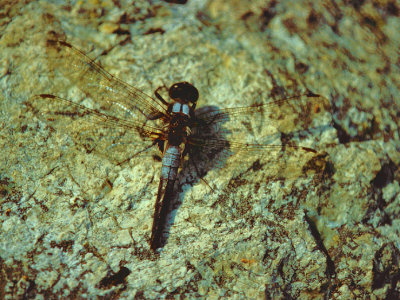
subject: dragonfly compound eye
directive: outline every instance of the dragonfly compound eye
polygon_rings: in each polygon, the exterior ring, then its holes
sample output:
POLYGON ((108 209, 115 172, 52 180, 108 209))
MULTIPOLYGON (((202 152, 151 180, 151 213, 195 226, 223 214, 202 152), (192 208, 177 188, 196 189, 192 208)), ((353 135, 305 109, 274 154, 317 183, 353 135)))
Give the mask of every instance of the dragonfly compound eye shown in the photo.
POLYGON ((169 90, 169 95, 172 99, 177 100, 179 100, 185 103, 192 102, 190 103, 195 103, 197 100, 199 96, 198 90, 191 84, 187 82, 180 82, 172 85, 169 90))

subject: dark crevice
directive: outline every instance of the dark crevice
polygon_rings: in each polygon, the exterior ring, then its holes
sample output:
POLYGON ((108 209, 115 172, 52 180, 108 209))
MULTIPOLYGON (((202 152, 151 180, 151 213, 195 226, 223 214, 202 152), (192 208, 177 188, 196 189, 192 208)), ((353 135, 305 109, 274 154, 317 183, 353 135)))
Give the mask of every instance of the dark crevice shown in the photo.
POLYGON ((161 35, 165 33, 165 30, 161 28, 151 28, 147 30, 144 34, 144 35, 148 35, 158 33, 162 34, 161 35))
POLYGON ((127 268, 122 266, 118 272, 113 274, 114 273, 109 274, 102 279, 99 284, 99 287, 103 289, 108 289, 114 286, 116 286, 120 284, 126 284, 126 277, 132 272, 127 268))
POLYGON ((396 164, 390 160, 388 162, 382 165, 381 170, 377 174, 374 179, 370 181, 372 188, 372 196, 374 200, 373 204, 369 206, 367 211, 362 221, 364 223, 368 223, 373 216, 375 215, 377 210, 379 210, 381 216, 379 222, 376 224, 377 226, 392 225, 392 220, 390 216, 391 215, 386 212, 386 208, 388 204, 383 197, 383 193, 382 189, 394 181, 395 175, 397 168, 396 164))
POLYGON ((350 142, 351 138, 350 136, 344 129, 340 124, 334 121, 333 122, 333 127, 336 129, 338 138, 339 139, 339 143, 344 144, 346 144, 350 142))
POLYGON ((326 273, 329 278, 336 275, 336 272, 334 263, 329 254, 323 242, 323 240, 318 230, 316 225, 312 219, 308 216, 306 212, 305 213, 305 219, 309 226, 309 229, 317 245, 321 252, 323 252, 326 257, 327 262, 327 266, 326 273))
POLYGON ((162 0, 162 1, 173 4, 179 4, 183 5, 187 3, 187 0, 162 0))
POLYGON ((389 285, 386 295, 386 299, 400 299, 400 293, 396 287, 400 279, 400 271, 398 267, 400 263, 400 253, 398 249, 392 244, 386 244, 379 249, 375 254, 373 262, 373 270, 372 268, 373 276, 372 289, 374 290, 383 288, 385 285, 389 285))
POLYGON ((321 287, 321 290, 324 294, 324 299, 331 299, 332 293, 336 288, 336 284, 333 282, 336 277, 336 271, 334 263, 327 250, 323 242, 323 240, 314 221, 308 216, 305 211, 305 221, 308 223, 310 232, 313 237, 318 248, 326 257, 326 264, 327 264, 325 272, 328 281, 325 285, 321 287))
POLYGON ((262 12, 260 16, 260 20, 261 26, 260 24, 260 29, 262 32, 265 31, 271 21, 275 16, 277 13, 275 6, 276 6, 278 2, 276 1, 271 1, 267 7, 263 9, 262 8, 262 12))
POLYGON ((381 189, 388 185, 388 184, 393 182, 394 178, 394 174, 397 169, 397 167, 394 163, 394 162, 390 160, 389 162, 384 164, 381 168, 381 169, 377 174, 376 176, 371 182, 374 188, 381 189))

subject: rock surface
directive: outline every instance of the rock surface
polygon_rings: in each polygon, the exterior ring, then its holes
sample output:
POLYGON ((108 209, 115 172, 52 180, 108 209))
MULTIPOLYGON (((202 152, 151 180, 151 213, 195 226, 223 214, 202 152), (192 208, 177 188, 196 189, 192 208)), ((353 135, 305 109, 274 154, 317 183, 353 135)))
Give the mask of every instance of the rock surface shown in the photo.
MULTIPOLYGON (((100 1, 26 1, 6 4, 0 12, 0 172, 0 298, 85 298, 110 297, 156 299, 181 297, 295 299, 321 298, 348 299, 363 298, 400 299, 400 155, 399 128, 400 110, 399 89, 400 5, 394 1, 346 1, 332 2, 282 1, 190 0, 183 5, 158 1, 100 1), (158 87, 180 81, 190 81, 200 90, 199 106, 215 105, 221 108, 251 105, 297 94, 308 89, 327 98, 331 104, 331 125, 318 133, 310 131, 305 146, 317 149, 326 164, 322 174, 288 180, 270 180, 267 165, 243 165, 234 174, 234 164, 212 169, 203 178, 213 186, 213 191, 201 180, 187 176, 181 178, 166 245, 156 256, 148 247, 160 167, 150 156, 119 166, 99 155, 76 148, 64 155, 60 150, 69 137, 49 127, 28 108, 33 95, 50 93, 55 84, 46 73, 42 44, 50 34, 62 37, 97 60, 110 73, 150 94, 158 87)), ((66 90, 64 97, 73 96, 74 90, 66 90)))

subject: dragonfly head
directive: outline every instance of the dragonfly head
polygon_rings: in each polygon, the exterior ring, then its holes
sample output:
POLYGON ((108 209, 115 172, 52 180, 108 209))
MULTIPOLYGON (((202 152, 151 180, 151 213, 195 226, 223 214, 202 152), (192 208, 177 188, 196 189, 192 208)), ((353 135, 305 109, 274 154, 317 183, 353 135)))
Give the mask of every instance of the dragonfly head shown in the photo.
POLYGON ((169 89, 169 94, 170 98, 176 101, 178 101, 182 103, 190 103, 188 102, 195 104, 198 99, 199 95, 199 93, 197 89, 191 84, 187 82, 180 82, 172 85, 169 89))

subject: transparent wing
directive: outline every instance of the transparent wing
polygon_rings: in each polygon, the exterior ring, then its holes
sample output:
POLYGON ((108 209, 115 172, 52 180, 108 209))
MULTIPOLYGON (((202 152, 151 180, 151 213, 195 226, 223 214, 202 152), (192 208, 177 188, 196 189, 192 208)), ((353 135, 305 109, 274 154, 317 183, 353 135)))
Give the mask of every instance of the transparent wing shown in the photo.
POLYGON ((266 169, 270 178, 279 179, 297 178, 308 173, 313 167, 317 173, 322 170, 323 156, 311 147, 303 144, 305 139, 325 129, 330 124, 330 105, 329 100, 321 96, 309 93, 249 107, 231 108, 219 110, 215 109, 197 114, 197 122, 189 139, 190 145, 190 152, 195 161, 212 161, 212 166, 218 168, 230 165, 242 166, 244 164, 251 165, 257 162, 262 165, 266 165, 266 169))
POLYGON ((166 107, 160 101, 149 96, 138 89, 123 82, 109 73, 82 52, 66 42, 57 40, 48 40, 46 44, 46 57, 50 72, 54 78, 60 77, 62 79, 55 82, 53 89, 51 93, 60 96, 60 92, 65 92, 70 87, 78 87, 85 95, 93 100, 93 106, 101 112, 113 117, 126 120, 135 120, 140 123, 144 124, 150 121, 159 125, 159 120, 166 116, 166 107))
MULTIPOLYGON (((105 114, 98 110, 89 108, 69 100, 52 95, 42 94, 34 97, 30 100, 29 104, 37 115, 45 119, 46 123, 50 125, 59 134, 63 134, 73 139, 75 145, 89 153, 94 152, 101 154, 111 159, 117 163, 121 163, 135 156, 143 154, 150 149, 153 144, 155 139, 163 137, 163 132, 152 127, 141 124, 133 120, 123 119, 113 116, 105 114)), ((69 147, 67 143, 58 142, 59 150, 65 152, 69 147)))

